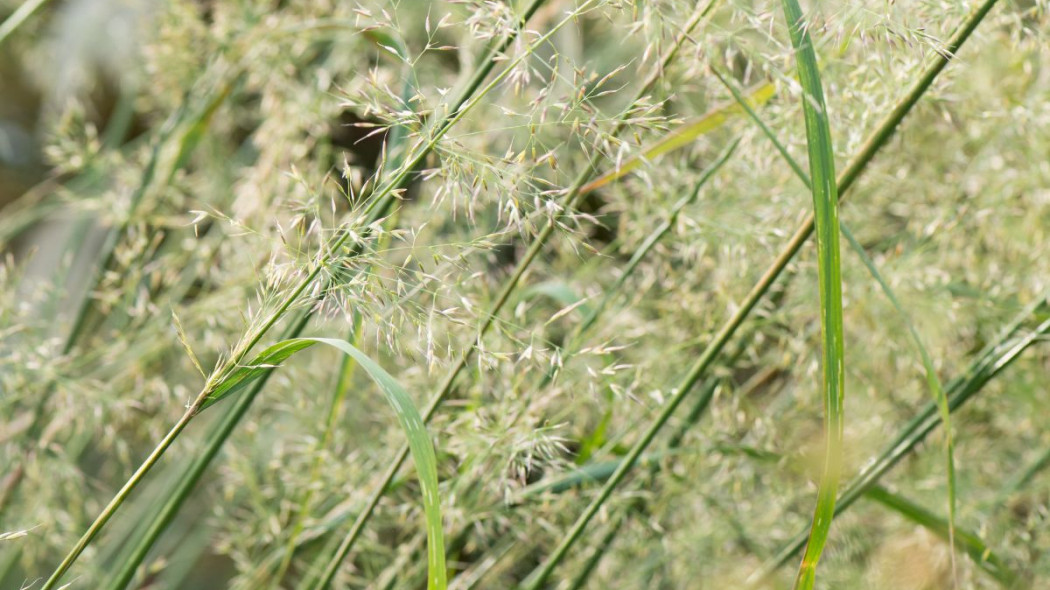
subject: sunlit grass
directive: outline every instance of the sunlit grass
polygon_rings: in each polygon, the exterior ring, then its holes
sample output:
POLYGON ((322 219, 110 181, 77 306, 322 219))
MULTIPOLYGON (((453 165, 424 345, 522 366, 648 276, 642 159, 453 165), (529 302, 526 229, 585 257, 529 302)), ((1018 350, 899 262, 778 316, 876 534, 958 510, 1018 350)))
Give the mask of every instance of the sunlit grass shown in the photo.
POLYGON ((1047 445, 1038 418, 1045 410, 1048 187, 1047 14, 1043 3, 938 2, 845 6, 805 3, 563 1, 346 3, 175 2, 131 8, 110 0, 0 3, 0 249, 0 588, 79 588, 659 588, 786 587, 800 558, 799 587, 1038 588, 1050 577, 1045 534, 1047 445), (839 218, 847 240, 838 261, 839 218))

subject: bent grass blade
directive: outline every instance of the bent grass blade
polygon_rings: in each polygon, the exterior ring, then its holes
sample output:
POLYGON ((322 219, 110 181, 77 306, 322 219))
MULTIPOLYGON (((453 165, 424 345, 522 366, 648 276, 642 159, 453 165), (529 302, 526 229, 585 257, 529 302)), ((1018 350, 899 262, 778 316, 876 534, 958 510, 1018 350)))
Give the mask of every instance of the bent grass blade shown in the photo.
POLYGON ((241 367, 227 379, 233 385, 214 392, 203 407, 208 407, 224 399, 296 353, 319 343, 332 347, 353 359, 379 387, 387 401, 394 410, 400 424, 406 435, 422 491, 428 544, 428 590, 444 590, 447 586, 447 580, 436 456, 433 446, 420 413, 408 393, 389 373, 362 351, 345 340, 326 338, 297 338, 280 342, 268 348, 258 355, 249 366, 241 367))

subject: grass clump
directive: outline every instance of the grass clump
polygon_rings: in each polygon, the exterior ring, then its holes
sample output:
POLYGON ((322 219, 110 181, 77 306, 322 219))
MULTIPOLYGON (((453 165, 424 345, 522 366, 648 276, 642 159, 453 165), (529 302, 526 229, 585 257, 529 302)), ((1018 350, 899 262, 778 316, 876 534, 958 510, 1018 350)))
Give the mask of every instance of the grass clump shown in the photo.
POLYGON ((175 2, 128 7, 118 1, 0 2, 0 180, 0 588, 386 588, 787 587, 799 558, 796 587, 1039 588, 1050 576, 1044 534, 1046 441, 1039 427, 1047 329, 1045 143, 1047 14, 1040 2, 931 2, 850 7, 795 2, 534 0, 519 2, 175 2), (922 444, 943 424, 944 453, 922 444), (87 25, 114 22, 108 39, 87 25), (840 224, 852 253, 838 255, 840 224), (905 571, 900 562, 911 552, 922 563, 905 571))

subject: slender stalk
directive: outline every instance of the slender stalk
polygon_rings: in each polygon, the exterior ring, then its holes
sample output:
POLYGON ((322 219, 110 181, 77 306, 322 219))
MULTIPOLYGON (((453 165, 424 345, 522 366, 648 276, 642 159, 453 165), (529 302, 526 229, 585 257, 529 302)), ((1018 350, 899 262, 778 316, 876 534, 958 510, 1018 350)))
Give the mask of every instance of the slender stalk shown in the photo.
POLYGON ((26 0, 0 25, 0 44, 2 44, 12 33, 35 13, 47 0, 26 0))
MULTIPOLYGON (((615 519, 608 525, 607 529, 593 549, 591 555, 584 564, 583 568, 577 573, 569 586, 569 590, 582 590, 590 576, 615 540, 622 526, 627 522, 629 514, 635 510, 626 510, 619 513, 615 519)), ((640 501, 632 505, 633 509, 640 501)), ((636 509, 641 510, 640 505, 636 509)))
MULTIPOLYGON (((137 568, 161 533, 165 530, 221 448, 223 442, 228 438, 266 384, 273 372, 266 373, 237 398, 235 402, 211 432, 202 450, 184 472, 173 489, 169 492, 159 512, 154 517, 149 527, 128 558, 124 560, 110 588, 122 589, 131 581, 137 568)), ((294 338, 299 336, 305 328, 310 318, 309 314, 301 313, 285 332, 282 339, 294 338)))
MULTIPOLYGON (((331 582, 339 566, 354 544, 408 455, 408 445, 403 445, 383 475, 375 491, 371 496, 314 588, 320 590, 327 587, 331 582)), ((511 275, 506 281, 491 307, 484 316, 477 332, 477 341, 485 335, 508 300, 532 262, 544 247, 556 228, 556 223, 552 219, 540 231, 511 275)), ((643 83, 631 106, 647 94, 659 79, 667 65, 671 63, 689 34, 710 11, 714 7, 716 0, 712 0, 705 8, 696 12, 660 62, 660 67, 643 83)), ((470 347, 461 355, 428 403, 422 415, 427 423, 451 391, 455 380, 474 354, 474 347, 470 347)), ((560 212, 571 210, 583 193, 581 189, 593 175, 602 158, 601 153, 595 153, 570 187, 561 204, 560 212)), ((610 135, 617 136, 627 127, 626 117, 620 117, 610 135)))
POLYGON ((60 579, 98 533, 116 512, 134 488, 140 483, 147 473, 160 459, 164 452, 189 424, 194 416, 194 412, 192 408, 185 412, 179 420, 111 500, 43 585, 41 590, 51 590, 57 587, 60 579))
MULTIPOLYGON (((717 332, 711 342, 676 388, 677 393, 667 402, 661 412, 624 459, 623 463, 581 515, 562 541, 534 577, 524 583, 523 588, 538 590, 556 566, 579 537, 587 525, 661 429, 687 394, 705 373, 739 327, 813 232, 815 219, 811 213, 793 235, 789 242, 744 299, 737 310, 717 332)), ((837 183, 839 198, 843 199, 865 168, 895 132, 897 127, 931 85, 934 80, 980 23, 997 0, 987 0, 966 21, 948 43, 946 52, 939 54, 902 99, 882 121, 839 177, 837 183)))

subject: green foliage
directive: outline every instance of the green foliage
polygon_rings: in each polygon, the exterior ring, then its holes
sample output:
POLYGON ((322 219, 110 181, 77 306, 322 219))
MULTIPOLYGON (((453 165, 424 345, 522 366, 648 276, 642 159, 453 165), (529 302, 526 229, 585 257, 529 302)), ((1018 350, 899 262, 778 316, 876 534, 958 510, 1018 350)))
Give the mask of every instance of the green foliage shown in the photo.
POLYGON ((1046 4, 989 0, 868 3, 562 0, 433 2, 0 0, 0 547, 0 588, 237 588, 658 588, 787 587, 800 558, 799 586, 901 590, 1045 586, 1050 576, 1045 398, 1049 201, 1046 4), (839 226, 857 256, 837 252, 839 226))

